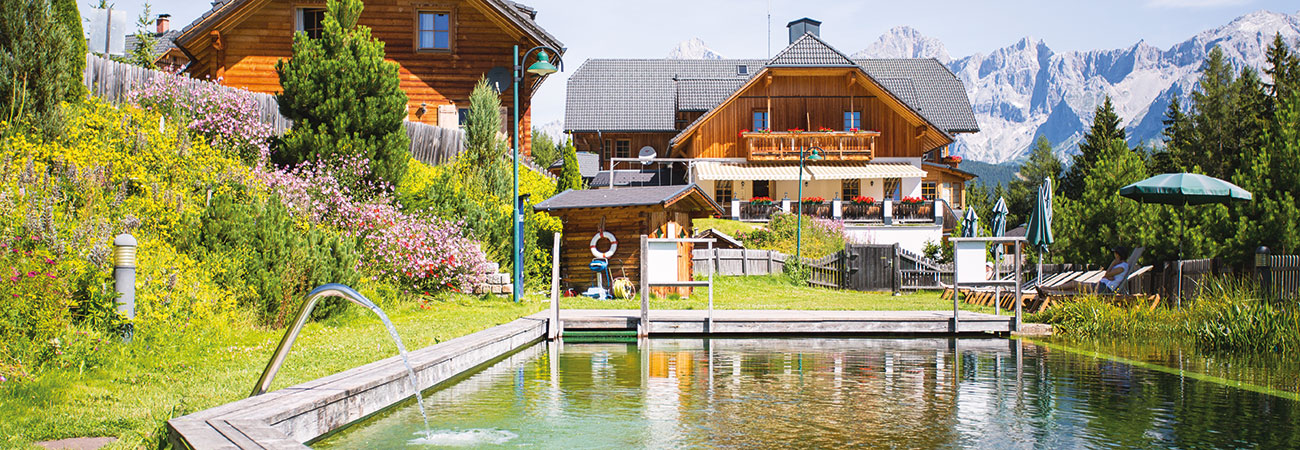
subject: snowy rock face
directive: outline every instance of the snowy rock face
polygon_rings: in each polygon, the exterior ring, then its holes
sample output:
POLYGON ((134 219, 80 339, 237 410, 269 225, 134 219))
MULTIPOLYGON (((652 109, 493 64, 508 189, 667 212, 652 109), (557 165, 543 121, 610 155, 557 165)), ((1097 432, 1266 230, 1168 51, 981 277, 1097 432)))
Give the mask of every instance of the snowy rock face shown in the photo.
POLYGON ((1062 155, 1074 154, 1082 134, 1104 96, 1109 95, 1126 127, 1131 145, 1158 142, 1164 114, 1172 98, 1177 97, 1185 104, 1195 86, 1203 59, 1216 44, 1222 48, 1227 59, 1237 68, 1249 66, 1259 69, 1265 65, 1265 51, 1277 32, 1289 43, 1300 41, 1300 15, 1261 11, 1242 16, 1224 26, 1202 32, 1164 51, 1140 41, 1128 48, 1055 54, 1044 42, 1029 37, 990 53, 950 60, 941 43, 906 27, 894 28, 854 57, 866 58, 932 57, 944 62, 964 82, 982 132, 959 136, 958 153, 969 159, 995 164, 1021 158, 1039 135, 1047 137, 1062 155))
POLYGON ((881 36, 879 40, 861 51, 852 55, 853 58, 933 58, 945 64, 951 63, 951 59, 942 42, 935 38, 926 37, 912 27, 900 26, 892 29, 881 36))
POLYGON ((668 59, 723 59, 723 56, 708 48, 700 38, 694 38, 681 42, 668 53, 668 59))

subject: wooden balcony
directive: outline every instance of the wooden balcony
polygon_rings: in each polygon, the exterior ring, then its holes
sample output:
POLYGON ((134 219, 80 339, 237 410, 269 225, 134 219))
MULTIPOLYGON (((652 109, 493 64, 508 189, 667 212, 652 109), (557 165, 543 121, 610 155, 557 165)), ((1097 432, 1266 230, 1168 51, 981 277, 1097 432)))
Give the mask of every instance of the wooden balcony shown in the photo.
POLYGON ((822 161, 869 161, 873 159, 877 138, 882 134, 876 131, 782 132, 747 132, 740 134, 748 151, 748 161, 798 161, 801 149, 821 148, 822 161))

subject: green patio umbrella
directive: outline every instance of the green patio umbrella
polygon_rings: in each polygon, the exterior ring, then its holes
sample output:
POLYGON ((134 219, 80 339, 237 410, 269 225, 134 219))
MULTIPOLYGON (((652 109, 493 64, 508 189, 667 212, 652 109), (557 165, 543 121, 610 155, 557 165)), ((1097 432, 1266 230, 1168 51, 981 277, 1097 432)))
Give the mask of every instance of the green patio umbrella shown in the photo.
POLYGON ((961 237, 976 237, 978 234, 978 216, 974 208, 967 207, 962 223, 961 237))
MULTIPOLYGON (((1006 228, 1006 220, 1009 210, 1004 197, 999 197, 998 202, 994 205, 990 232, 993 237, 1001 237, 1005 236, 1006 228)), ((994 249, 994 280, 1000 279, 1000 262, 1002 258, 1004 250, 1004 244, 1000 242, 995 244, 994 249)), ((995 299, 1000 299, 994 302, 995 310, 995 315, 998 311, 998 305, 1000 304, 1001 292, 1001 287, 1000 285, 995 288, 995 299)))
POLYGON ((1042 281, 1042 254, 1054 241, 1051 227, 1052 217, 1052 186, 1051 179, 1045 177, 1038 190, 1036 201, 1028 222, 1026 233, 1027 243, 1039 250, 1038 273, 1037 281, 1042 281))
MULTIPOLYGON (((1221 203, 1229 203, 1235 201, 1250 201, 1254 198, 1250 192, 1230 182, 1204 175, 1192 173, 1173 173, 1158 175, 1123 187, 1118 191, 1121 196, 1147 203, 1165 204, 1182 206, 1221 203)), ((1182 242, 1186 231, 1185 227, 1179 231, 1178 302, 1180 307, 1182 289, 1182 242)))

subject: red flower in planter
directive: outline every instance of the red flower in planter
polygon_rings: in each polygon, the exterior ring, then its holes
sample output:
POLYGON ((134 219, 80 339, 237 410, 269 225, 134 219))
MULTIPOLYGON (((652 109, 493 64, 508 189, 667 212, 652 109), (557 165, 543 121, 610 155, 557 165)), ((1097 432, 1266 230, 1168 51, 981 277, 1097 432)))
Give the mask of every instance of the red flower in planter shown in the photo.
POLYGON ((743 129, 739 132, 738 136, 741 137, 743 137, 745 133, 749 133, 751 131, 748 129, 743 129))
POLYGON ((774 200, 768 197, 755 197, 750 200, 751 205, 766 206, 774 204, 774 200))
POLYGON ((801 199, 801 203, 822 203, 826 200, 824 198, 815 196, 810 197, 805 197, 801 199))
POLYGON ((871 204, 875 203, 875 199, 872 197, 858 196, 854 198, 853 197, 852 202, 856 204, 871 204))
POLYGON ((789 129, 786 131, 793 133, 800 133, 804 131, 803 129, 799 128, 791 128, 793 129, 789 129))
POLYGON ((819 127, 818 130, 820 132, 830 132, 835 131, 831 129, 826 127, 819 127))

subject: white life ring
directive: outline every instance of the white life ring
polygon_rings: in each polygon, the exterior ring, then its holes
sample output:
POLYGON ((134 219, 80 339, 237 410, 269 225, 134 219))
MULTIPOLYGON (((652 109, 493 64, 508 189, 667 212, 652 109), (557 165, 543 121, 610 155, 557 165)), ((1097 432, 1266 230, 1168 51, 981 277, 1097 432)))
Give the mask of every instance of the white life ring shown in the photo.
POLYGON ((617 249, 617 240, 613 234, 607 231, 606 231, 595 234, 590 243, 590 252, 597 258, 607 259, 615 253, 617 249), (597 244, 602 238, 608 239, 610 242, 610 248, 605 252, 600 252, 597 247, 597 244))

